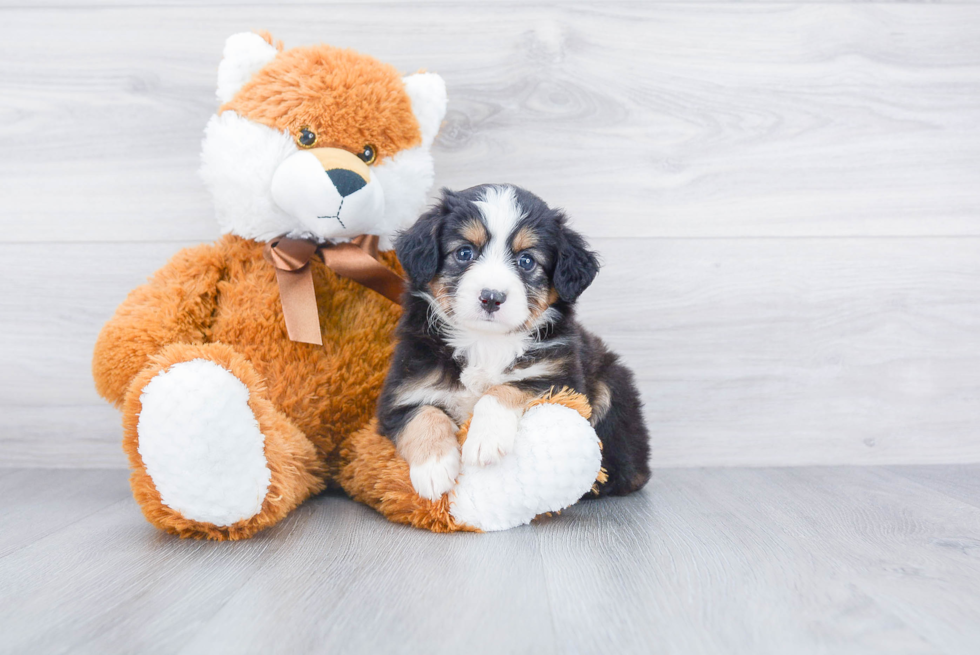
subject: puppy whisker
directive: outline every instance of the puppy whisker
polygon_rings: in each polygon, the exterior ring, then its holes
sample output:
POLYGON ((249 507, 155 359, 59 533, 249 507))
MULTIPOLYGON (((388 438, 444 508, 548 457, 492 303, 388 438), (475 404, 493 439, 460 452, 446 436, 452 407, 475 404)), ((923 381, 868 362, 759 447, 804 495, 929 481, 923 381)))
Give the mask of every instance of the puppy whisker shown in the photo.
POLYGON ((420 290, 415 290, 411 294, 424 300, 427 304, 426 319, 426 326, 428 331, 449 338, 456 330, 452 314, 438 301, 446 296, 444 294, 437 296, 429 292, 420 290))

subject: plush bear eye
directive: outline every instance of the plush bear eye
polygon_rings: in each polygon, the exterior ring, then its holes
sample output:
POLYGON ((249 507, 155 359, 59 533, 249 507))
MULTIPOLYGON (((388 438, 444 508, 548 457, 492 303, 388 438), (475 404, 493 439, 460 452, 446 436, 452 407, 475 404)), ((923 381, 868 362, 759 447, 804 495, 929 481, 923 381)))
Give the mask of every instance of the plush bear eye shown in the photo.
POLYGON ((534 259, 529 253, 523 253, 518 257, 517 262, 518 266, 523 270, 528 272, 534 269, 536 263, 534 259))
POLYGON ((357 154, 358 157, 367 164, 370 165, 374 163, 377 156, 375 147, 371 144, 367 144, 360 153, 357 154))
POLYGON ((301 147, 308 148, 312 147, 316 144, 317 138, 316 134, 306 126, 300 128, 297 138, 297 142, 301 147))
POLYGON ((457 249, 455 253, 455 257, 457 261, 462 262, 467 262, 472 260, 474 252, 472 247, 468 245, 464 245, 457 249))

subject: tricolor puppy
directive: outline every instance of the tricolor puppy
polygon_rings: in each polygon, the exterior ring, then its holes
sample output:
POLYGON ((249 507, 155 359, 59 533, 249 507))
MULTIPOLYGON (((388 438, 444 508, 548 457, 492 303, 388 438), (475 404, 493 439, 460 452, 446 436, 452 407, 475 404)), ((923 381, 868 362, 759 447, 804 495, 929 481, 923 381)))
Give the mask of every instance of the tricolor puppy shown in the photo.
POLYGON ((409 463, 412 482, 419 495, 434 500, 452 488, 463 460, 469 465, 492 465, 512 448, 524 407, 529 399, 566 386, 585 394, 593 407, 593 424, 603 445, 603 464, 609 480, 599 487, 599 495, 626 494, 642 487, 648 481, 648 437, 632 375, 599 338, 584 330, 573 317, 573 304, 598 273, 598 262, 580 235, 568 228, 565 216, 528 191, 506 185, 484 185, 457 192, 445 190, 440 203, 395 240, 396 252, 411 282, 397 334, 399 339, 378 407, 381 432, 394 440, 401 456, 409 463), (472 414, 473 420, 461 454, 455 435, 457 427, 472 414))

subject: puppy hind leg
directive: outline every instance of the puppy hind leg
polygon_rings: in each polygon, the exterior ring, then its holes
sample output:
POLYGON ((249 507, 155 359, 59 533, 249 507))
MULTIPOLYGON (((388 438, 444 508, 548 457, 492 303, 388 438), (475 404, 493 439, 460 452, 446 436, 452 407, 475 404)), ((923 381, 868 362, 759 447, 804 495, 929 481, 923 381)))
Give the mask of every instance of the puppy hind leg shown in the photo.
POLYGON ((601 497, 609 495, 626 495, 642 488, 649 480, 651 473, 649 463, 649 435, 644 421, 639 393, 634 384, 632 372, 617 363, 604 370, 602 384, 608 391, 608 405, 597 412, 596 432, 603 446, 602 465, 608 479, 597 484, 593 492, 585 495, 583 499, 601 497))

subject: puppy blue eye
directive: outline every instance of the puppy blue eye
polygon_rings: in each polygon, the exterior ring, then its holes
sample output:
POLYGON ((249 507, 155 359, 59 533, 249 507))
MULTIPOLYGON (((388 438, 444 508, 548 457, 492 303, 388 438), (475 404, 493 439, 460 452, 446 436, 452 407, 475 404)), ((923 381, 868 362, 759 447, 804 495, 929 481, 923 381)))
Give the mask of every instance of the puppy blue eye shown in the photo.
POLYGON ((532 256, 526 253, 522 253, 519 257, 517 261, 518 266, 525 271, 531 271, 535 267, 536 263, 532 256))
POLYGON ((458 248, 455 254, 457 261, 462 262, 467 262, 472 260, 474 252, 472 246, 463 246, 458 248))

